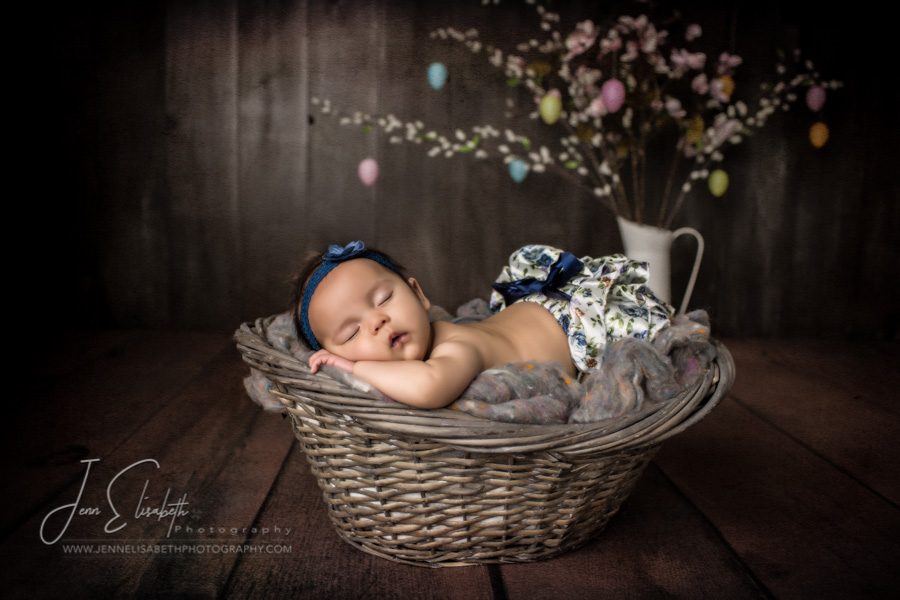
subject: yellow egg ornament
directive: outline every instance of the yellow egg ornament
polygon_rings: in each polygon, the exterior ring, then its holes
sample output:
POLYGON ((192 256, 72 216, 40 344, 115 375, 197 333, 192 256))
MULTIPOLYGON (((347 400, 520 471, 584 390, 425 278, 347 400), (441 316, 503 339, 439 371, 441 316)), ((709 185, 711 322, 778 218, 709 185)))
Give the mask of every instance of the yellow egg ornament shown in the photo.
POLYGON ((542 119, 547 125, 552 125, 559 119, 562 105, 561 100, 561 95, 558 90, 554 89, 548 92, 541 100, 539 106, 539 112, 542 119))
POLYGON ((724 170, 718 169, 711 173, 708 179, 708 183, 710 191, 715 197, 722 197, 725 193, 729 184, 729 178, 727 174, 724 170))
POLYGON ((827 126, 822 122, 817 122, 811 126, 809 133, 809 138, 812 145, 816 148, 820 148, 825 145, 829 137, 829 131, 827 126))

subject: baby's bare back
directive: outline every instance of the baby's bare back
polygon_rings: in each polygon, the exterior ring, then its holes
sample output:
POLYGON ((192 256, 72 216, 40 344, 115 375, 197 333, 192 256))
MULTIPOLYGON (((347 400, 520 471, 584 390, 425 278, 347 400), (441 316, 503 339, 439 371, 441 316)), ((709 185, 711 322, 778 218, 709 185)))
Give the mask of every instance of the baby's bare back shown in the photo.
POLYGON ((481 352, 485 369, 497 367, 507 363, 531 361, 540 362, 559 362, 568 374, 574 376, 577 371, 570 354, 567 336, 556 319, 545 307, 533 302, 518 302, 482 321, 468 324, 451 326, 443 331, 437 330, 437 342, 441 341, 444 332, 454 339, 474 345, 481 352))

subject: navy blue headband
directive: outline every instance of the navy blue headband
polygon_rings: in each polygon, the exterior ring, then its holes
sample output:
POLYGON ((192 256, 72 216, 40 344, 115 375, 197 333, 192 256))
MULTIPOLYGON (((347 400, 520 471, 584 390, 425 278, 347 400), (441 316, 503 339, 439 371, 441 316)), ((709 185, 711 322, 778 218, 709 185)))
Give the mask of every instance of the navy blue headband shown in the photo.
POLYGON ((310 343, 312 350, 320 350, 321 346, 314 334, 310 325, 308 315, 309 304, 316 288, 327 275, 341 263, 351 259, 366 258, 374 261, 399 274, 400 270, 398 266, 385 256, 377 251, 367 250, 364 243, 359 240, 355 240, 342 247, 336 244, 330 245, 327 252, 322 257, 323 263, 310 276, 301 301, 300 316, 301 325, 303 334, 310 343))

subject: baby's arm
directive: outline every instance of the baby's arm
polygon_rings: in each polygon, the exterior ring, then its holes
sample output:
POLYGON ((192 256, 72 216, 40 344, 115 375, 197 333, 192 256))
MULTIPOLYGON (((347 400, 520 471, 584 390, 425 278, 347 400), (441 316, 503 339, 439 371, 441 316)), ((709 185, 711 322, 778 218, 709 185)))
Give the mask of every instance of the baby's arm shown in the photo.
POLYGON ((359 361, 354 364, 353 374, 370 383, 386 395, 398 401, 421 408, 440 408, 448 405, 457 399, 483 369, 481 356, 475 348, 468 344, 460 342, 445 342, 433 351, 432 356, 426 361, 359 361))
POLYGON ((354 375, 376 387, 381 392, 399 402, 422 408, 442 408, 455 401, 483 369, 481 357, 475 348, 467 344, 458 342, 446 342, 434 350, 428 361, 349 361, 321 351, 323 355, 310 357, 310 364, 314 373, 320 363, 326 363, 351 371, 354 375))

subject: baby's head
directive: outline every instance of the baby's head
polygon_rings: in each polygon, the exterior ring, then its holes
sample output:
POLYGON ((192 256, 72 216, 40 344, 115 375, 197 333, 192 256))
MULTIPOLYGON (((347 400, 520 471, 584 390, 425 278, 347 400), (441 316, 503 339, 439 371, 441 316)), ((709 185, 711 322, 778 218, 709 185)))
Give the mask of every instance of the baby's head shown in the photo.
POLYGON ((432 332, 428 311, 430 303, 415 278, 406 278, 402 268, 382 252, 367 248, 360 240, 343 246, 331 245, 327 253, 309 259, 294 282, 291 311, 298 337, 315 350, 322 348, 350 360, 423 360, 429 353, 432 341, 432 332))

